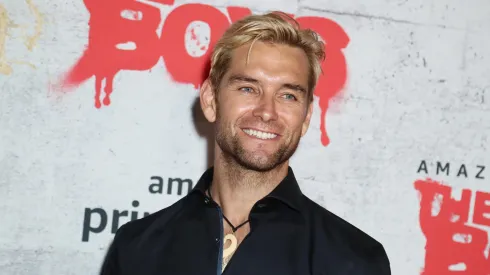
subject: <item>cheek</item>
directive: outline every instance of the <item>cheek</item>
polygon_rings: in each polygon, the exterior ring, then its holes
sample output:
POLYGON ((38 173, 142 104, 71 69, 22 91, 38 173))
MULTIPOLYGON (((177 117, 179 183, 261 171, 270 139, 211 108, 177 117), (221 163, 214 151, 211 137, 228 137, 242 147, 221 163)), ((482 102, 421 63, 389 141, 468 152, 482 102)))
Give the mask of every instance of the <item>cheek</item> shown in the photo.
POLYGON ((252 105, 250 101, 245 98, 238 96, 236 91, 223 91, 227 93, 226 95, 222 95, 220 102, 220 106, 223 111, 224 112, 229 116, 235 115, 241 111, 239 110, 245 109, 252 105))
POLYGON ((246 109, 241 105, 234 104, 233 102, 223 102, 219 109, 219 120, 220 128, 225 131, 232 135, 236 135, 238 128, 237 128, 240 124, 241 120, 245 119, 247 113, 246 109))
POLYGON ((305 113, 297 110, 285 110, 282 115, 283 120, 287 127, 290 132, 294 132, 301 131, 303 124, 305 120, 305 113))
POLYGON ((255 104, 245 101, 247 100, 243 100, 240 102, 230 102, 230 103, 227 108, 228 108, 228 115, 230 119, 234 123, 238 124, 241 122, 239 121, 250 119, 253 115, 253 111, 255 107, 255 104))

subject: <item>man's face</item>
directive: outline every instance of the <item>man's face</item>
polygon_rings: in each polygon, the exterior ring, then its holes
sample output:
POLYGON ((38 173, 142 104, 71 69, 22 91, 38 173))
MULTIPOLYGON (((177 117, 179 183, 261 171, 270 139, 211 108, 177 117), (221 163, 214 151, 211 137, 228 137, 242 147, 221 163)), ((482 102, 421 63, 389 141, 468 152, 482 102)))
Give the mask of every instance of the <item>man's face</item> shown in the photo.
POLYGON ((256 42, 253 46, 247 63, 249 44, 233 50, 230 67, 224 76, 215 94, 215 114, 207 118, 216 122, 216 141, 224 156, 233 158, 237 163, 248 169, 259 171, 268 171, 287 161, 294 153, 301 137, 305 134, 309 124, 312 108, 308 101, 308 60, 306 54, 300 49, 284 45, 256 42))

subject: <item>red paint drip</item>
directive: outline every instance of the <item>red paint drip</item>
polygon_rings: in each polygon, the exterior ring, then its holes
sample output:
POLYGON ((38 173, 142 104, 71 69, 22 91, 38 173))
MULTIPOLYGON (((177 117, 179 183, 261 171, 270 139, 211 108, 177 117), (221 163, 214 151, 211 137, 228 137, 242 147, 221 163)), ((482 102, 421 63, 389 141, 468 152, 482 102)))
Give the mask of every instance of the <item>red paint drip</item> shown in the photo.
POLYGON ((347 68, 345 56, 342 51, 348 44, 350 39, 342 27, 335 22, 329 19, 318 17, 301 17, 296 19, 303 28, 310 28, 317 32, 326 43, 326 58, 322 65, 323 74, 320 78, 315 89, 314 94, 319 97, 319 104, 321 111, 321 122, 320 126, 321 132, 321 142, 326 147, 330 142, 326 130, 326 113, 331 99, 342 91, 347 79, 347 68))
MULTIPOLYGON (((420 209, 419 220, 422 231, 426 238, 426 248, 425 265, 421 275, 447 275, 451 274, 466 275, 488 275, 490 270, 490 260, 485 256, 484 252, 488 243, 488 233, 478 228, 468 225, 470 206, 472 191, 467 189, 463 189, 461 200, 454 200, 451 196, 452 188, 427 178, 427 180, 419 180, 414 183, 415 188, 420 192, 420 209), (433 215, 433 204, 438 204, 439 211, 433 215), (467 267, 462 271, 456 271, 457 265, 467 267)), ((488 206, 482 207, 485 200, 490 198, 490 193, 477 192, 474 208, 475 210, 474 216, 483 216, 482 209, 488 211, 488 206)))
POLYGON ((95 107, 100 108, 102 104, 110 105, 111 101, 110 96, 113 91, 113 80, 119 70, 147 70, 153 67, 157 62, 159 57, 158 50, 158 37, 155 32, 160 20, 160 13, 158 9, 138 2, 128 0, 112 1, 83 0, 90 13, 89 25, 90 25, 88 46, 83 55, 68 73, 63 82, 63 86, 75 86, 95 75, 95 107), (127 10, 136 13, 140 11, 143 15, 141 20, 130 20, 121 16, 122 12, 127 10), (136 49, 120 49, 119 46, 128 42, 132 42, 136 45, 136 49), (103 88, 105 96, 101 103, 101 92, 103 88))
MULTIPOLYGON (((67 74, 62 83, 66 87, 75 87, 95 75, 95 107, 99 109, 103 105, 110 105, 114 79, 119 70, 149 70, 163 57, 167 71, 175 82, 193 84, 197 89, 208 75, 210 51, 230 23, 225 15, 215 7, 201 4, 186 4, 179 6, 172 10, 165 20, 160 38, 156 33, 160 20, 160 11, 156 8, 134 0, 109 0, 105 1, 93 0, 83 0, 90 14, 89 44, 82 56, 67 74), (206 50, 205 54, 199 57, 194 57, 188 54, 185 45, 185 32, 189 24, 194 21, 202 21, 207 23, 211 30, 208 47, 199 44, 201 50, 206 50), (122 11, 128 11, 141 14, 140 20, 130 20, 121 16, 122 11), (136 44, 136 49, 124 49, 119 46, 128 42, 136 44), (101 102, 102 89, 105 95, 101 102)), ((318 97, 321 110, 321 141, 324 146, 329 144, 325 121, 330 99, 341 91, 346 81, 346 62, 342 50, 347 46, 349 39, 344 30, 335 22, 326 18, 314 17, 301 17, 297 19, 303 28, 310 28, 318 32, 327 45, 326 49, 327 59, 321 64, 324 74, 320 78, 314 93, 318 97)), ((250 14, 250 9, 241 7, 227 7, 232 23, 250 14)), ((168 4, 174 4, 172 0, 154 0, 153 2, 168 4)), ((191 38, 197 40, 195 29, 191 29, 191 38)))

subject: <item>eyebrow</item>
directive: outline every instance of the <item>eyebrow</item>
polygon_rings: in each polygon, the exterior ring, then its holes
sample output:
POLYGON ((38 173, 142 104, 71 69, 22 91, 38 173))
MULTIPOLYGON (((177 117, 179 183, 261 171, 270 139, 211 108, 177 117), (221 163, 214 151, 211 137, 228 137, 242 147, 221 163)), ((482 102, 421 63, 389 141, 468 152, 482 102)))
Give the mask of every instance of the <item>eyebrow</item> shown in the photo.
POLYGON ((258 84, 259 82, 258 80, 247 76, 238 74, 233 74, 235 75, 231 75, 228 80, 228 83, 242 82, 246 82, 258 84))
POLYGON ((297 84, 284 83, 286 84, 283 84, 283 88, 284 86, 285 88, 301 92, 305 94, 307 93, 306 89, 302 86, 297 84))
MULTIPOLYGON (((237 82, 246 82, 250 83, 259 84, 259 80, 255 79, 254 78, 239 74, 234 74, 229 77, 228 82, 230 84, 237 82)), ((283 83, 282 87, 304 93, 306 94, 307 92, 306 87, 305 89, 302 85, 289 83, 283 83)))

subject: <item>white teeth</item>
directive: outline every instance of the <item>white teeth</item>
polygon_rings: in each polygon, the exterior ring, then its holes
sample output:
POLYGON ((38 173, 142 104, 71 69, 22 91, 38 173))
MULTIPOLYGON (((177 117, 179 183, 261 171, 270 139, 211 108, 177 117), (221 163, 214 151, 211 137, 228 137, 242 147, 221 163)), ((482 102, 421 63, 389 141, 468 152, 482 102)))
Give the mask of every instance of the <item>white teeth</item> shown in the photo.
POLYGON ((249 129, 244 129, 244 132, 248 134, 249 135, 262 139, 272 139, 276 137, 278 135, 271 133, 263 132, 255 130, 249 129))

